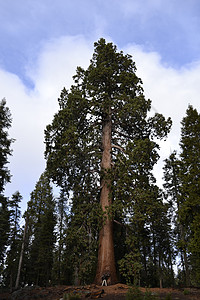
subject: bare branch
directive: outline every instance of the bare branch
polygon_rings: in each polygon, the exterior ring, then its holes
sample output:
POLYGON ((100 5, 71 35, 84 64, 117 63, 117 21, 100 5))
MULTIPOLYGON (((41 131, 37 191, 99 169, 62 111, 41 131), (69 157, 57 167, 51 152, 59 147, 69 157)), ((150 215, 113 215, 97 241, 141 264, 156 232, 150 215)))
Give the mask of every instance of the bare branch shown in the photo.
POLYGON ((123 152, 125 152, 123 148, 117 145, 113 144, 111 146, 112 148, 116 148, 123 152))
POLYGON ((114 219, 113 221, 117 224, 121 226, 125 226, 125 224, 123 224, 120 222, 114 219))

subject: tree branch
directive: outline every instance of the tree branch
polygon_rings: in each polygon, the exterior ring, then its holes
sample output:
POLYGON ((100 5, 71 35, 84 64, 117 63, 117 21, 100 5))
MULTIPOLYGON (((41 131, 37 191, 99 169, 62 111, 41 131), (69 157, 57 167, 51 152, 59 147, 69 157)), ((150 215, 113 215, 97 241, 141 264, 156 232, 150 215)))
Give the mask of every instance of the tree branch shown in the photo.
POLYGON ((123 148, 117 145, 113 144, 111 146, 112 148, 116 148, 123 152, 125 152, 123 148))
POLYGON ((122 223, 114 219, 113 222, 114 222, 119 225, 122 226, 126 226, 126 224, 122 224, 122 223))

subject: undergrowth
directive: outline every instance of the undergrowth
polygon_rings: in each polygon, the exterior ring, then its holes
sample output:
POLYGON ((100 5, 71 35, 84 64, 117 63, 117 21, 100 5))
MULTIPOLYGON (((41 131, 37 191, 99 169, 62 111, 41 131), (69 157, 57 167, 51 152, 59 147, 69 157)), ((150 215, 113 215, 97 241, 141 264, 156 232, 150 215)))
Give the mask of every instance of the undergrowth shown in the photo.
POLYGON ((145 291, 144 295, 138 287, 133 287, 129 289, 126 295, 126 300, 156 300, 157 298, 156 296, 151 293, 152 292, 147 289, 146 288, 146 293, 145 291))
POLYGON ((79 300, 80 298, 80 296, 79 295, 69 294, 64 294, 63 296, 63 300, 79 300))

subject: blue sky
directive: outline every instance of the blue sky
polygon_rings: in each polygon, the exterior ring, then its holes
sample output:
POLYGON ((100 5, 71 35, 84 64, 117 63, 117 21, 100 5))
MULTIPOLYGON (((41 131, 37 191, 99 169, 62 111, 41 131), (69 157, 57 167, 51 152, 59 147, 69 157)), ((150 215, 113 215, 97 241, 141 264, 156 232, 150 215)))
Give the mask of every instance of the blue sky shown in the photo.
POLYGON ((105 0, 75 0, 71 1, 67 0, 38 0, 9 0, 5 1, 1 0, 1 22, 0 33, 1 39, 0 62, 1 67, 20 76, 24 80, 27 85, 28 81, 25 72, 27 64, 33 63, 43 45, 47 40, 67 35, 83 35, 90 40, 98 35, 106 35, 112 38, 115 43, 122 48, 129 43, 135 43, 143 46, 146 51, 155 51, 161 54, 163 62, 171 65, 177 68, 199 59, 200 37, 199 31, 200 25, 200 2, 197 0, 168 0, 135 0, 105 0))
POLYGON ((84 0, 86 1, 76 0, 72 1, 66 0, 38 0, 9 0, 5 1, 1 0, 1 25, 0 29, 1 41, 1 45, 0 58, 1 66, 12 72, 19 73, 23 76, 26 64, 35 59, 43 43, 50 39, 66 35, 83 35, 89 39, 97 34, 110 36, 115 43, 121 47, 129 43, 142 44, 147 51, 156 51, 160 53, 164 62, 180 67, 183 64, 189 63, 195 59, 199 59, 200 35, 199 37, 200 20, 199 16, 200 12, 200 2, 197 0, 173 0, 169 1, 163 0, 122 0, 84 0))
MULTIPOLYGON (((200 79, 200 2, 196 0, 89 0, 5 0, 0 0, 0 35, 1 39, 0 56, 0 99, 5 97, 13 117, 13 123, 9 134, 17 140, 13 145, 13 154, 9 167, 13 175, 12 183, 8 185, 6 192, 9 196, 17 190, 21 192, 24 198, 24 205, 29 199, 29 195, 45 166, 43 155, 44 150, 43 137, 43 132, 46 125, 51 122, 53 115, 58 110, 57 99, 63 86, 69 87, 77 65, 87 67, 93 51, 93 43, 101 37, 114 42, 120 50, 133 55, 138 71, 138 76, 142 77, 146 96, 152 99, 153 107, 167 117, 171 116, 174 123, 172 132, 168 140, 161 148, 161 161, 169 154, 170 149, 177 148, 180 137, 180 122, 184 115, 188 104, 192 104, 195 108, 200 109, 199 101, 200 89, 199 85, 200 79)), ((160 173, 161 163, 157 167, 157 176, 163 177, 160 173)))

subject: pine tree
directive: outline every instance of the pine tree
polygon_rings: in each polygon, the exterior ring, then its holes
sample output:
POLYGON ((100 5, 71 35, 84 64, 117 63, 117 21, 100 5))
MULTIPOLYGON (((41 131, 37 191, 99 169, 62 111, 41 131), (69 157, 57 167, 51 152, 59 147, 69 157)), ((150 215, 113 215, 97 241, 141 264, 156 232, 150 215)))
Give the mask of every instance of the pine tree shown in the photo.
POLYGON ((19 262, 18 264, 17 273, 15 285, 15 289, 17 289, 19 285, 20 281, 21 272, 22 268, 23 258, 24 258, 25 246, 27 239, 27 234, 29 222, 29 217, 27 213, 24 214, 25 223, 23 227, 22 228, 23 235, 20 247, 19 262))
POLYGON ((176 241, 175 245, 177 250, 177 252, 180 256, 183 276, 182 283, 183 284, 188 286, 190 282, 189 269, 188 255, 187 232, 187 226, 180 217, 180 212, 182 204, 183 199, 181 191, 182 190, 181 173, 181 162, 178 158, 175 150, 169 157, 170 158, 165 160, 164 173, 164 181, 165 181, 164 185, 166 196, 170 205, 171 209, 171 218, 174 225, 174 236, 176 241))
POLYGON ((168 204, 162 202, 162 198, 158 196, 157 201, 155 201, 153 206, 152 213, 150 216, 150 227, 152 246, 152 255, 153 259, 154 271, 152 275, 152 279, 154 280, 154 285, 157 286, 159 285, 161 289, 164 286, 172 286, 174 282, 174 276, 173 265, 174 261, 173 246, 172 232, 170 220, 168 216, 168 204))
POLYGON ((11 116, 9 108, 6 105, 6 101, 4 98, 0 103, 0 238, 0 273, 3 269, 3 265, 5 254, 5 250, 7 245, 9 234, 9 218, 8 203, 8 199, 4 195, 4 191, 6 183, 10 182, 10 173, 6 165, 8 164, 8 157, 12 152, 10 147, 13 140, 8 137, 8 130, 11 125, 11 116))
POLYGON ((67 227, 68 221, 68 206, 67 208, 68 200, 68 195, 66 195, 64 189, 60 189, 60 195, 56 200, 56 211, 57 221, 56 232, 57 230, 56 238, 56 242, 54 254, 53 272, 53 277, 52 279, 53 283, 62 284, 69 283, 66 277, 66 272, 65 257, 64 253, 66 248, 66 239, 65 235, 67 227))
POLYGON ((11 199, 9 201, 10 224, 9 241, 9 249, 7 253, 6 264, 7 266, 4 272, 6 277, 5 280, 6 286, 10 286, 11 291, 15 283, 17 274, 17 270, 19 261, 19 256, 21 241, 20 219, 21 217, 20 203, 22 199, 22 197, 18 190, 17 192, 13 194, 11 199))
POLYGON ((189 106, 186 112, 186 117, 184 117, 181 123, 182 126, 181 131, 181 138, 180 143, 181 151, 180 155, 181 163, 181 178, 182 186, 181 190, 182 196, 182 201, 179 215, 182 223, 185 224, 188 233, 188 250, 190 254, 190 262, 192 266, 191 275, 191 281, 195 284, 199 283, 200 277, 200 250, 199 246, 200 242, 199 228, 200 214, 200 114, 191 106, 189 106))
MULTIPOLYGON (((104 39, 100 39, 95 45, 94 53, 87 71, 78 66, 74 80, 74 84, 68 92, 64 87, 59 100, 60 109, 54 117, 52 124, 47 126, 45 133, 47 168, 52 179, 60 186, 64 185, 71 197, 73 218, 90 219, 92 215, 101 219, 101 228, 98 235, 94 232, 92 238, 99 241, 97 268, 95 282, 101 284, 103 275, 108 275, 108 281, 111 285, 117 281, 117 277, 115 264, 113 230, 113 220, 116 214, 123 220, 127 208, 131 206, 132 197, 139 200, 143 198, 143 183, 148 187, 154 180, 152 173, 153 165, 158 161, 157 145, 153 138, 165 138, 172 124, 170 118, 166 121, 160 113, 148 119, 147 114, 151 107, 151 101, 145 99, 142 87, 142 82, 136 75, 136 68, 131 56, 118 52, 116 46, 111 43, 106 43, 104 39), (80 214, 84 210, 84 217, 80 214), (99 211, 99 201, 101 209, 99 211)), ((82 232, 89 240, 89 232, 82 232)))
POLYGON ((51 274, 53 263, 53 253, 55 241, 55 234, 54 232, 56 223, 55 212, 55 201, 53 196, 53 192, 48 178, 45 172, 40 176, 39 182, 37 182, 34 190, 31 194, 31 198, 28 204, 28 208, 26 213, 28 217, 29 221, 29 232, 28 257, 25 262, 27 270, 27 277, 25 280, 29 283, 34 283, 38 285, 44 286, 48 285, 51 278, 51 274))
POLYGON ((124 257, 119 261, 120 271, 122 275, 122 279, 124 278, 127 283, 138 284, 145 286, 151 285, 152 287, 163 286, 170 286, 173 282, 174 277, 172 263, 173 265, 173 246, 171 236, 171 227, 170 220, 168 216, 168 205, 164 204, 161 191, 156 186, 152 185, 146 190, 141 188, 141 196, 133 197, 131 205, 131 210, 129 210, 128 219, 126 223, 126 249, 124 257))
POLYGON ((200 275, 200 271, 199 267, 200 263, 199 237, 200 239, 199 231, 200 209, 200 180, 199 176, 200 164, 200 114, 190 105, 186 111, 186 115, 182 121, 180 145, 181 150, 178 158, 176 158, 174 152, 171 156, 169 160, 166 160, 165 173, 165 186, 167 189, 168 194, 176 204, 176 231, 178 239, 178 249, 180 250, 184 276, 183 281, 188 287, 191 283, 198 285, 200 275))

